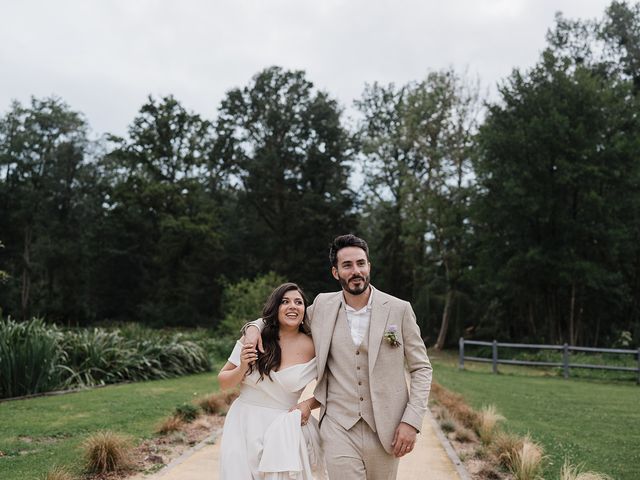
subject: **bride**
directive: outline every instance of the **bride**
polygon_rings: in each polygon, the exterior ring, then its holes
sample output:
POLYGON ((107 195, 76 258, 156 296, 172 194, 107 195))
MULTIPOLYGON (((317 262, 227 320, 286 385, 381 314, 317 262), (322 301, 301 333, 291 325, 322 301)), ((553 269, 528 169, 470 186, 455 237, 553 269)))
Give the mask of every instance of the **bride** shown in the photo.
POLYGON ((319 442, 319 432, 316 419, 310 416, 311 405, 306 401, 296 406, 300 395, 305 386, 316 378, 316 362, 314 346, 305 324, 307 303, 300 288, 295 283, 285 283, 276 288, 269 297, 263 309, 263 320, 266 325, 262 333, 264 352, 258 356, 255 345, 238 341, 230 357, 217 376, 222 391, 241 384, 239 396, 232 405, 226 416, 220 454, 220 480, 250 479, 255 480, 310 480, 314 478, 324 478, 324 467, 319 442))

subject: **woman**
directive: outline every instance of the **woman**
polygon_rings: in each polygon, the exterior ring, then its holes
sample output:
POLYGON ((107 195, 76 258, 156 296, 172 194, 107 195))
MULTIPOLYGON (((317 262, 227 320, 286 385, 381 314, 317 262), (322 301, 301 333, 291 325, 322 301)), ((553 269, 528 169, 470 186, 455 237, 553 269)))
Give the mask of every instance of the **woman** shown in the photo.
POLYGON ((309 415, 311 407, 303 402, 298 408, 294 408, 304 387, 316 378, 316 363, 314 347, 305 325, 307 302, 301 290, 295 283, 285 283, 276 288, 269 297, 263 310, 263 319, 266 325, 262 333, 264 353, 258 356, 255 346, 238 341, 229 359, 218 374, 219 386, 224 390, 241 384, 240 394, 231 407, 225 420, 220 456, 220 480, 279 480, 323 478, 324 467, 321 459, 317 421, 309 415))

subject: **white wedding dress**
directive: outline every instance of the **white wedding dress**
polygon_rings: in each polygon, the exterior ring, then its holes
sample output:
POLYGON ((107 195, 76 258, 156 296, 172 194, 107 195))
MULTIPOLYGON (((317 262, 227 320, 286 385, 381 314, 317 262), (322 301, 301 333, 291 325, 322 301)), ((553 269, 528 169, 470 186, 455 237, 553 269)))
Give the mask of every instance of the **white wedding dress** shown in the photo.
MULTIPOLYGON (((315 418, 311 416, 306 426, 301 426, 301 410, 287 411, 297 403, 304 387, 316 378, 316 357, 307 362, 271 372, 271 380, 265 376, 261 382, 256 369, 242 381, 239 397, 233 403, 226 416, 220 452, 220 480, 308 480, 325 478, 324 461, 321 453, 318 424, 315 418)), ((238 340, 228 361, 239 366, 242 345, 238 340)))

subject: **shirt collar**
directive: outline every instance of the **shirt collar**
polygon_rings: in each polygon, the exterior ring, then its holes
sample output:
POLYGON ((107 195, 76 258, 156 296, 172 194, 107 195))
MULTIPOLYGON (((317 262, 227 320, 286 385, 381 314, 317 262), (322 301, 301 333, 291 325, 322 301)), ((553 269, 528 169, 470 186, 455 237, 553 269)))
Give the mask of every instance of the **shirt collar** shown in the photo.
POLYGON ((367 305, 361 309, 360 310, 356 310, 352 307, 348 305, 344 297, 344 292, 342 292, 343 294, 343 299, 342 299, 345 306, 345 310, 349 312, 355 312, 357 313, 365 311, 370 311, 372 306, 372 301, 375 289, 371 284, 369 285, 371 290, 367 305))

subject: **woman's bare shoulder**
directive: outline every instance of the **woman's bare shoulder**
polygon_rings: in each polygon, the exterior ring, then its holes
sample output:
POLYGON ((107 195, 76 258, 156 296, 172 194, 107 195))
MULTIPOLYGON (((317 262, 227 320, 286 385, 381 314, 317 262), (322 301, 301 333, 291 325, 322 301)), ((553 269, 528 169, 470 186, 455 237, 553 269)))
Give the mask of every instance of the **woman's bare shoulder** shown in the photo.
POLYGON ((309 360, 315 356, 315 350, 313 341, 310 336, 305 334, 301 334, 298 338, 298 342, 301 353, 303 353, 305 357, 309 360))

